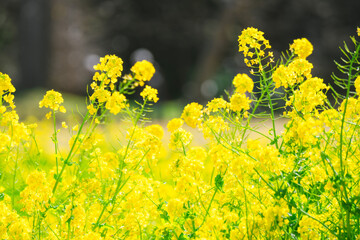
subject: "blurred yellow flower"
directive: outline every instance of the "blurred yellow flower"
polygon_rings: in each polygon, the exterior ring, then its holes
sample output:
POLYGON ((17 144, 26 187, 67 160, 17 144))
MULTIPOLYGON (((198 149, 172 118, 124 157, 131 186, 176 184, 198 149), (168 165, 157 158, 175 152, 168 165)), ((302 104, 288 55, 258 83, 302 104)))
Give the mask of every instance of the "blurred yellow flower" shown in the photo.
POLYGON ((172 119, 168 122, 167 127, 168 131, 171 132, 172 132, 181 127, 182 127, 182 126, 184 122, 181 118, 176 118, 172 119))

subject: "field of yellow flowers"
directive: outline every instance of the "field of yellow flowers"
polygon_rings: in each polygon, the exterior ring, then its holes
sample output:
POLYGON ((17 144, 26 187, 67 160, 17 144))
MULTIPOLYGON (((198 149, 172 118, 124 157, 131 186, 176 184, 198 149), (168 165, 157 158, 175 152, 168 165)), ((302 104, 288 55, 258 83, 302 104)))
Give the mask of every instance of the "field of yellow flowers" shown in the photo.
POLYGON ((158 100, 158 91, 147 84, 155 72, 153 65, 146 61, 137 62, 127 75, 123 75, 123 62, 118 56, 106 55, 94 68, 96 72, 91 83, 85 111, 75 121, 58 121, 66 110, 62 94, 53 90, 47 91, 38 106, 47 109, 47 128, 39 122, 28 124, 19 121, 14 102, 14 88, 8 75, 0 72, 0 239, 78 239, 82 240, 113 239, 360 239, 360 99, 360 44, 356 37, 351 37, 352 46, 343 46, 341 62, 335 62, 338 70, 333 76, 334 84, 342 89, 342 93, 336 92, 333 87, 311 73, 313 66, 306 58, 313 52, 313 45, 305 38, 294 40, 289 49, 278 59, 274 59, 270 44, 262 32, 254 28, 246 28, 239 37, 239 51, 243 53, 245 62, 250 69, 251 77, 243 72, 233 78, 233 91, 220 98, 213 99, 204 106, 194 102, 187 105, 180 116, 169 121, 165 130, 160 124, 150 124, 147 115, 158 100), (201 146, 192 145, 193 135, 188 126, 200 132, 207 143, 201 146), (121 129, 107 131, 109 115, 114 115, 122 122, 121 129), (135 93, 135 88, 141 88, 141 101, 130 104, 127 96, 135 93), (263 119, 272 122, 267 132, 252 124, 263 119), (283 131, 279 131, 276 126, 278 118, 286 119, 283 131), (42 139, 44 130, 49 134, 49 140, 42 139), (167 142, 162 139, 166 133, 170 136, 167 142), (327 100, 331 93, 336 101, 327 100), (278 104, 279 98, 285 102, 284 106, 278 104))

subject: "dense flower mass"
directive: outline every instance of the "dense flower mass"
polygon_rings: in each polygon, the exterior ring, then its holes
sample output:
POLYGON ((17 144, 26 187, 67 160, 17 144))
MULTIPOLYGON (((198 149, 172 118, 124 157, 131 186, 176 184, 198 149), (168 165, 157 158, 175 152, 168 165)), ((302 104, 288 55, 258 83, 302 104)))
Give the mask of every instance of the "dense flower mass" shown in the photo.
POLYGON ((126 102, 127 101, 125 95, 121 94, 118 92, 114 92, 108 99, 106 103, 105 108, 115 115, 117 114, 123 109, 129 106, 128 105, 126 102))
POLYGON ((250 109, 250 105, 251 101, 245 94, 236 93, 232 95, 230 99, 230 109, 233 111, 237 112, 242 110, 246 110, 250 109))
POLYGON ((138 63, 137 61, 131 69, 135 76, 133 77, 139 81, 139 85, 142 86, 143 86, 145 81, 150 81, 150 80, 153 76, 155 72, 155 69, 153 65, 149 62, 145 60, 139 62, 138 63))
POLYGON ((147 115, 153 102, 157 102, 157 90, 147 86, 139 93, 143 100, 131 104, 129 95, 135 93, 135 88, 151 78, 152 66, 147 62, 136 63, 130 73, 122 77, 122 60, 114 55, 106 56, 95 67, 96 71, 88 98, 86 114, 73 115, 60 123, 56 116, 64 101, 61 94, 53 90, 48 91, 38 105, 53 110, 46 115, 53 117, 49 128, 48 121, 30 125, 20 122, 14 101, 13 88, 10 77, 0 73, 0 186, 0 239, 50 240, 55 239, 105 240, 126 239, 273 239, 302 240, 359 239, 360 153, 360 79, 358 66, 360 61, 360 42, 353 37, 354 50, 348 46, 342 51, 346 54, 343 63, 336 62, 342 77, 333 76, 334 81, 345 93, 334 92, 334 86, 311 74, 313 65, 305 59, 312 52, 312 45, 305 39, 295 40, 291 47, 292 52, 286 52, 276 63, 266 62, 270 55, 261 52, 270 45, 263 37, 263 33, 254 28, 243 30, 239 40, 254 76, 239 74, 233 78, 234 91, 213 99, 203 106, 195 102, 186 105, 180 117, 171 119, 167 124, 167 132, 163 130, 164 123, 151 124, 147 115), (122 122, 108 121, 110 114, 116 115, 122 122), (335 101, 330 101, 326 96, 332 92, 335 101))
POLYGON ((100 63, 94 66, 94 70, 96 70, 101 71, 96 73, 93 78, 94 81, 104 82, 106 84, 112 83, 116 83, 117 82, 117 78, 121 76, 123 69, 123 63, 122 59, 114 55, 107 55, 104 57, 100 58, 100 63))
POLYGON ((177 129, 181 127, 182 127, 182 126, 184 122, 181 118, 175 118, 171 120, 170 120, 167 125, 168 130, 171 132, 173 132, 177 129))
POLYGON ((306 60, 298 58, 291 62, 288 66, 282 65, 279 66, 273 73, 272 77, 276 88, 283 87, 285 88, 292 87, 302 82, 306 79, 311 77, 311 71, 313 67, 313 65, 306 60))
POLYGON ((354 84, 355 86, 356 92, 360 97, 360 76, 358 76, 355 80, 354 84))
POLYGON ((193 102, 185 106, 185 107, 181 116, 181 117, 186 123, 188 125, 193 128, 194 128, 200 124, 201 123, 201 119, 203 106, 197 103, 193 102))
POLYGON ((311 43, 305 38, 301 38, 303 39, 298 39, 294 40, 293 44, 290 45, 290 50, 291 50, 300 58, 304 59, 311 55, 313 51, 313 47, 311 43))
POLYGON ((0 72, 0 95, 4 95, 3 94, 8 92, 11 93, 15 92, 15 89, 11 82, 11 81, 10 77, 6 74, 0 72))
POLYGON ((216 112, 227 109, 229 104, 229 103, 222 98, 214 98, 208 103, 206 107, 207 107, 206 110, 208 113, 212 112, 216 112))
POLYGON ((235 86, 236 90, 236 92, 243 93, 247 92, 251 93, 253 89, 254 85, 253 81, 248 75, 244 74, 239 74, 235 76, 233 80, 233 85, 235 86))
POLYGON ((155 89, 147 85, 144 89, 140 94, 140 96, 142 96, 144 100, 145 100, 151 101, 155 103, 160 99, 157 96, 158 92, 157 89, 155 89))
POLYGON ((65 107, 60 105, 64 102, 64 100, 61 93, 58 92, 53 90, 49 90, 44 97, 39 103, 39 107, 41 108, 44 107, 49 108, 55 111, 59 111, 63 113, 67 112, 66 111, 65 107))

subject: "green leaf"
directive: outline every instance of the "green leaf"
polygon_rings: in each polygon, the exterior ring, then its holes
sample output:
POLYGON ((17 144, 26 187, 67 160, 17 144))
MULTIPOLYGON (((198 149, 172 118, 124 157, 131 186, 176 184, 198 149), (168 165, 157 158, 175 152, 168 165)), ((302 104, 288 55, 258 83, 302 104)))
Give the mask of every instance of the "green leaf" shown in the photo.
POLYGON ((162 214, 160 214, 160 217, 164 219, 165 221, 169 222, 170 220, 170 216, 169 216, 167 211, 163 210, 162 214))
POLYGON ((222 190, 224 183, 223 177, 219 174, 215 177, 215 185, 218 190, 222 191, 222 190))

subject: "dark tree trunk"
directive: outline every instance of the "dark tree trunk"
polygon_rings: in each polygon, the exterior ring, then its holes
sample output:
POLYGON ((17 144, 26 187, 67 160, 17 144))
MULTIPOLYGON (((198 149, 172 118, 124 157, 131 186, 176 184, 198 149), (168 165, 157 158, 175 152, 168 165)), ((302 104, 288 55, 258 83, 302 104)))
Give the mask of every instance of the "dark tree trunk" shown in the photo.
POLYGON ((45 86, 48 77, 49 55, 49 27, 50 15, 49 10, 50 0, 24 0, 24 2, 21 6, 20 12, 19 35, 20 51, 19 55, 20 59, 20 73, 21 79, 18 88, 21 89, 25 89, 42 86, 45 86))

